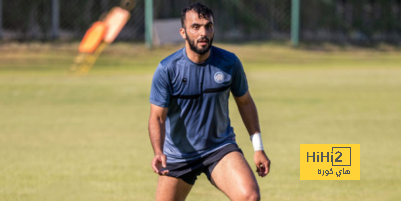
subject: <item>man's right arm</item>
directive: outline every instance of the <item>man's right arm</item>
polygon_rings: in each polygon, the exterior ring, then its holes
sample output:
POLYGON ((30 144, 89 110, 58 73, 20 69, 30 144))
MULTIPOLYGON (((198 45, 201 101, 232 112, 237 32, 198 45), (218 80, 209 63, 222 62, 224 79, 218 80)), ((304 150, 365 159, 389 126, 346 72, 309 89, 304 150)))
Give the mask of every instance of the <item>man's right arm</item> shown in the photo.
POLYGON ((166 168, 166 164, 167 158, 163 153, 163 149, 165 137, 165 122, 167 114, 167 108, 162 107, 152 104, 151 105, 151 110, 150 114, 148 127, 150 139, 154 152, 154 157, 151 163, 153 171, 157 174, 162 175, 168 174, 168 170, 161 171, 162 167, 166 168))

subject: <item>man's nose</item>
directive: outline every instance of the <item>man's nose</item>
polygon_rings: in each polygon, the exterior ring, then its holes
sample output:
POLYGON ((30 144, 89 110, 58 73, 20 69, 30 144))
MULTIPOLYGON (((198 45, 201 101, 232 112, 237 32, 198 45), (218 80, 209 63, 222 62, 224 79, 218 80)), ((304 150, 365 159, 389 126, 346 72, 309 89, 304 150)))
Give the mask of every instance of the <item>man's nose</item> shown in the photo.
POLYGON ((201 26, 200 31, 200 35, 202 36, 206 36, 206 32, 207 32, 205 27, 203 26, 201 26))

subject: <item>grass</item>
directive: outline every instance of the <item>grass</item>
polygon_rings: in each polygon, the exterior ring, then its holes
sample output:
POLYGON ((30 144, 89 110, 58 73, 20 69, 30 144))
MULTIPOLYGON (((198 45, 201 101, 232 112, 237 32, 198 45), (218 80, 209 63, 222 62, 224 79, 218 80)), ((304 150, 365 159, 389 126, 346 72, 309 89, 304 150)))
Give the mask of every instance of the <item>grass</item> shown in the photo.
MULTIPOLYGON (((27 45, 10 44, 0 47, 0 200, 8 201, 85 200, 154 200, 157 177, 150 168, 150 161, 153 155, 147 132, 147 123, 149 111, 148 97, 152 75, 159 61, 181 47, 171 46, 147 51, 143 45, 117 44, 108 48, 87 77, 76 77, 69 75, 67 71, 76 53, 77 44, 64 45, 32 44, 27 45)), ((252 94, 258 107, 265 147, 272 161, 271 174, 263 179, 259 179, 263 200, 397 200, 401 195, 401 147, 401 89, 401 57, 398 51, 380 51, 369 49, 328 47, 322 51, 295 49, 280 45, 264 44, 218 45, 237 54, 245 66, 252 94), (299 181, 299 144, 314 144, 361 144, 361 181, 299 181)), ((201 175, 187 200, 229 200, 209 183, 206 177, 201 175)), ((231 99, 231 120, 237 134, 237 141, 252 164, 252 148, 233 101, 231 99)))

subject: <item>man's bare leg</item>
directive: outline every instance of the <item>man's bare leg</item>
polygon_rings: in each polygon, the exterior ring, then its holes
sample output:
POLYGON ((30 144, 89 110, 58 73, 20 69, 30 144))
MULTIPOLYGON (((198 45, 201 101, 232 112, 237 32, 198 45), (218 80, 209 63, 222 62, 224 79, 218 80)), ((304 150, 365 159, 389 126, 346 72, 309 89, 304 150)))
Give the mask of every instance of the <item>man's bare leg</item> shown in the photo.
POLYGON ((157 189, 156 196, 156 201, 184 201, 189 193, 193 185, 191 185, 185 182, 181 179, 176 178, 167 176, 159 176, 157 189))
POLYGON ((259 187, 257 183, 256 179, 250 167, 244 157, 240 152, 231 152, 223 157, 216 166, 213 171, 211 176, 213 182, 215 186, 228 196, 232 200, 260 200, 260 194, 259 187))

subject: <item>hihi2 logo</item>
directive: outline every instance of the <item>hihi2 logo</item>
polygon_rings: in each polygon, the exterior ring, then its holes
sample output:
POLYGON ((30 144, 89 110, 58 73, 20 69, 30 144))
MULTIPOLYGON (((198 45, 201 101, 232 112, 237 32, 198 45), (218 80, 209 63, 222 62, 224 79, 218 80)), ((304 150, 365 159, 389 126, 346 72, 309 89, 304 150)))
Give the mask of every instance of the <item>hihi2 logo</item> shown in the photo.
POLYGON ((300 144, 300 180, 360 180, 360 144, 300 144))

